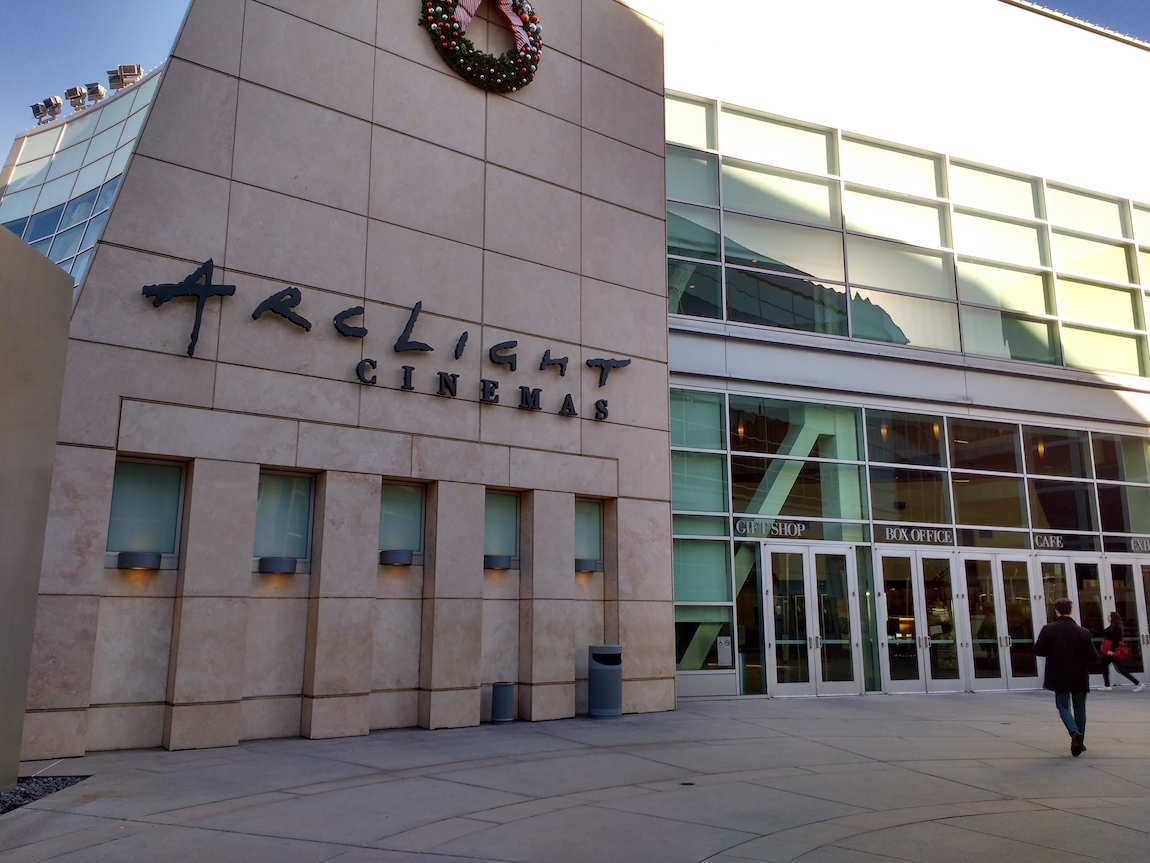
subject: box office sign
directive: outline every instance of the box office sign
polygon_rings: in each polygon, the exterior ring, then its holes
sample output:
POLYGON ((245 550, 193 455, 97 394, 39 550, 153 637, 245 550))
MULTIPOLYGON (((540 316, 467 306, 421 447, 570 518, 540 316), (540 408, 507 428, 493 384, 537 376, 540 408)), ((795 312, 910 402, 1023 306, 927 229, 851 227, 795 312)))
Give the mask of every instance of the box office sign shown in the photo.
MULTIPOLYGON (((210 258, 181 282, 146 286, 141 291, 156 309, 179 297, 195 300, 195 315, 187 355, 194 356, 206 303, 211 297, 234 297, 236 285, 213 284, 214 262, 210 258)), ((298 287, 289 287, 263 300, 251 314, 255 321, 270 313, 307 332, 311 332, 312 322, 297 311, 303 302, 303 293, 298 287)), ((416 325, 422 310, 422 302, 417 302, 412 308, 406 325, 392 348, 396 354, 435 352, 434 347, 415 338, 416 325)), ((353 306, 335 315, 332 322, 337 334, 350 339, 364 339, 368 333, 367 329, 352 322, 366 312, 364 306, 353 306)), ((493 365, 506 367, 511 374, 519 368, 518 341, 510 340, 492 346, 488 351, 488 358, 493 365)), ((612 370, 625 368, 633 362, 628 358, 601 357, 586 359, 585 366, 598 371, 598 388, 606 387, 612 370)), ((432 381, 434 394, 446 398, 458 398, 459 374, 439 370, 432 381)), ((353 370, 357 381, 363 386, 377 386, 381 362, 374 358, 363 358, 353 370)), ((519 386, 517 407, 525 410, 544 411, 542 388, 519 386)), ((500 381, 483 377, 477 382, 480 404, 497 404, 501 402, 500 381)), ((557 378, 566 378, 569 357, 554 357, 548 348, 540 358, 539 371, 555 370, 557 378)), ((402 391, 415 391, 415 367, 399 362, 395 370, 402 391)), ((556 414, 577 418, 573 394, 565 393, 556 414)), ((468 347, 469 331, 463 331, 453 345, 453 360, 458 362, 468 347)), ((602 421, 609 417, 609 401, 603 397, 594 402, 594 420, 602 421)))
POLYGON ((942 546, 954 546, 954 530, 950 528, 882 525, 874 525, 875 542, 888 543, 942 546))

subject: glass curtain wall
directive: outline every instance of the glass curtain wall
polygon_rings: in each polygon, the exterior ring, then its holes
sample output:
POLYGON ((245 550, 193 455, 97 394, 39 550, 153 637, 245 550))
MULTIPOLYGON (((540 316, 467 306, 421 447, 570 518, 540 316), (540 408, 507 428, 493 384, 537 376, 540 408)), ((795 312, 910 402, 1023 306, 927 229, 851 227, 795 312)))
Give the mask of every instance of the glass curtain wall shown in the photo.
POLYGON ((1146 306, 1150 284, 1150 206, 1063 186, 1032 177, 856 137, 694 97, 667 94, 667 172, 668 306, 670 313, 833 336, 1132 375, 1147 375, 1146 306))

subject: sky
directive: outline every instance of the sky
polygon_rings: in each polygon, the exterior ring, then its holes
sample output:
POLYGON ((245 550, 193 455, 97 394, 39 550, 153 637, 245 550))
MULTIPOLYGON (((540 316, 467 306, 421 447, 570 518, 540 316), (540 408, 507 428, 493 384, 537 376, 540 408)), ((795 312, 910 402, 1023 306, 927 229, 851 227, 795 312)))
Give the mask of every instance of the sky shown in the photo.
MULTIPOLYGON (((106 70, 122 63, 139 63, 148 71, 166 59, 187 5, 187 0, 56 0, 0 0, 0 78, 6 85, 0 93, 0 159, 7 155, 7 147, 15 135, 35 124, 28 106, 50 95, 61 95, 69 87, 98 81, 106 86, 106 70)), ((1150 42, 1150 0, 1048 0, 1044 5, 1122 33, 1150 42)), ((755 0, 764 3, 784 0, 755 0)), ((543 4, 563 0, 543 0, 543 4)))

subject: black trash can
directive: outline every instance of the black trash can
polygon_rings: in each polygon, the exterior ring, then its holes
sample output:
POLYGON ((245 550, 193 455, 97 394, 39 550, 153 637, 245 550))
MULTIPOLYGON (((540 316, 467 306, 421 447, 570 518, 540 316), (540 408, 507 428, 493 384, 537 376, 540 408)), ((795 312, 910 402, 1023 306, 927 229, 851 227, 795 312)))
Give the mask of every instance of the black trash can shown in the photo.
POLYGON ((514 692, 515 684, 511 682, 497 682, 492 684, 491 721, 495 723, 505 723, 512 722, 514 718, 514 692))
POLYGON ((590 645, 589 649, 588 664, 588 703, 590 716, 597 718, 616 717, 622 715, 622 686, 621 645, 590 645))

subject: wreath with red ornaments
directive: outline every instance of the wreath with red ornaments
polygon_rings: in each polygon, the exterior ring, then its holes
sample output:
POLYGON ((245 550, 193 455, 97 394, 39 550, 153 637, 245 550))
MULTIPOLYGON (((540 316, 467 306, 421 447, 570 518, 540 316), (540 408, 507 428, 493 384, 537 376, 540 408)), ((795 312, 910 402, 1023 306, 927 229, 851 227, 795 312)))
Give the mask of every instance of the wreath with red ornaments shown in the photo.
POLYGON ((498 57, 478 50, 466 36, 466 30, 482 0, 422 0, 420 24, 426 29, 438 53, 462 78, 485 90, 497 93, 515 92, 531 83, 536 73, 542 50, 541 30, 538 19, 529 0, 499 0, 498 5, 510 25, 516 45, 498 57))

